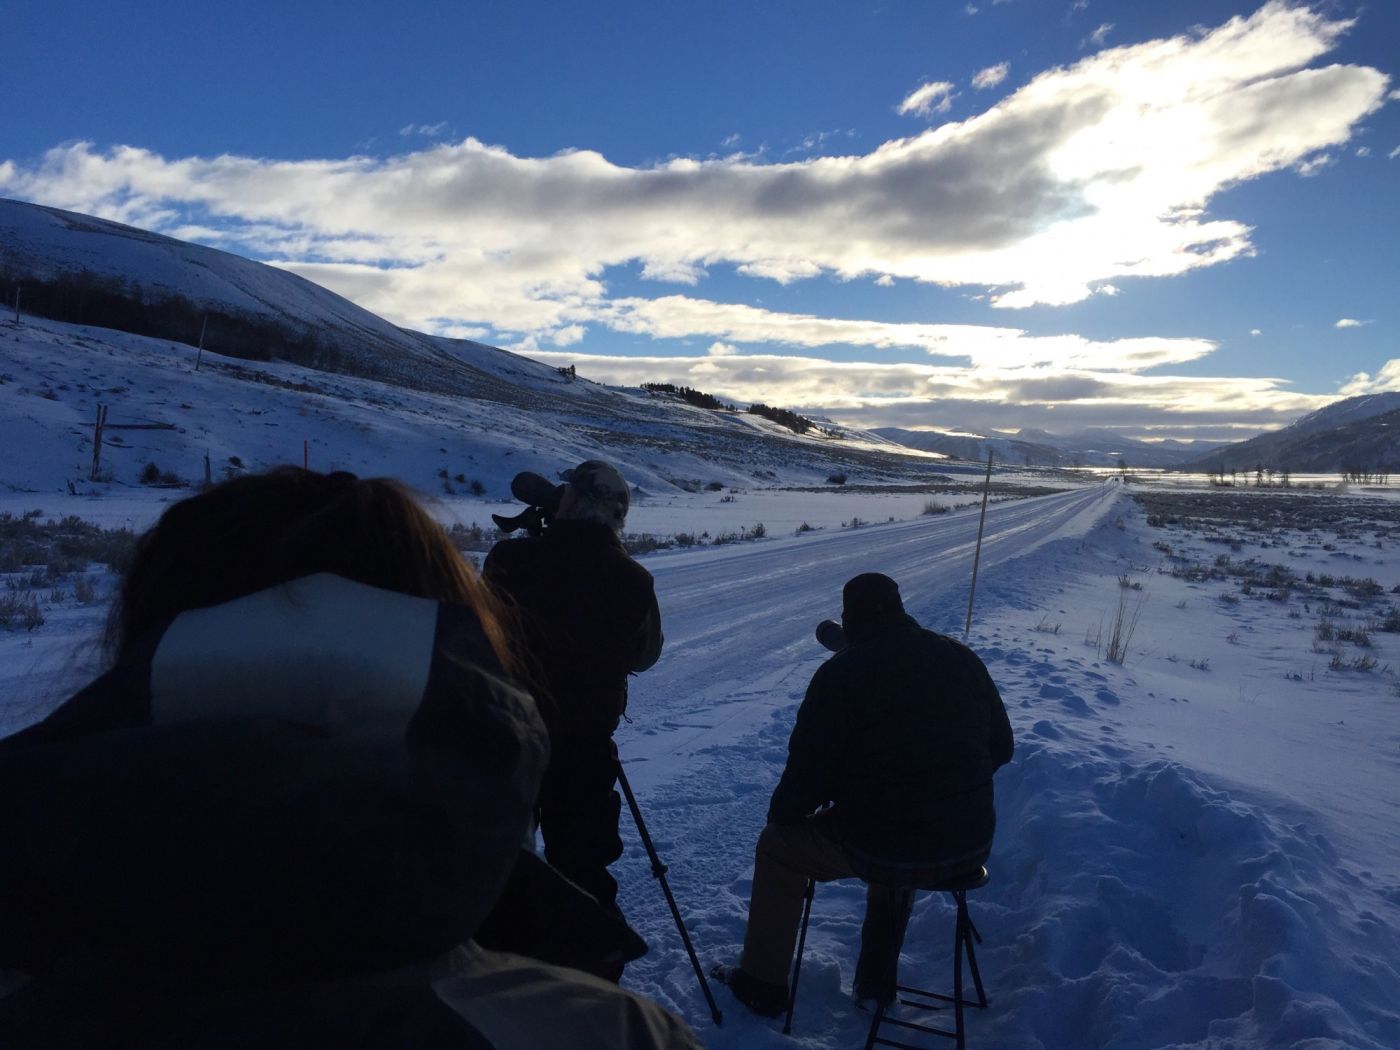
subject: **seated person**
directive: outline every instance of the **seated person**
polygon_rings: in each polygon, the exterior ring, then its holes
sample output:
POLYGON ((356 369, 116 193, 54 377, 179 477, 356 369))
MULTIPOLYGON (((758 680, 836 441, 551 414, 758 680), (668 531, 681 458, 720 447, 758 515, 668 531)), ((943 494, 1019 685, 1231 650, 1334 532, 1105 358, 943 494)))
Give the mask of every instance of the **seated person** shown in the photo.
POLYGON ((766 825, 757 842, 749 917, 739 965, 717 967, 713 974, 755 1013, 776 1017, 787 1007, 790 970, 807 881, 861 877, 868 882, 866 912, 853 990, 856 1002, 889 1004, 894 998, 897 962, 913 900, 912 888, 978 871, 989 854, 995 828, 992 774, 1013 756, 1012 733, 1000 696, 980 659, 962 643, 922 628, 904 610, 897 583, 885 575, 870 573, 857 576, 844 585, 842 618, 845 646, 816 671, 797 714, 786 766, 772 797, 766 825))
POLYGON ((471 939, 487 923, 499 944, 512 941, 510 916, 488 918, 504 893, 565 916, 567 931, 553 943, 528 930, 520 943, 546 958, 587 961, 591 955, 568 937, 590 938, 592 956, 645 950, 628 929, 522 848, 548 752, 547 735, 532 698, 510 676, 516 660, 502 612, 442 531, 396 482, 285 468, 224 483, 171 507, 139 542, 109 622, 112 667, 43 720, 0 743, 0 967, 28 978, 0 1002, 0 1045, 7 1047, 201 1047, 536 1048, 566 1032, 569 1045, 596 1048, 699 1047, 684 1023, 650 1001, 583 972, 482 946, 471 939))

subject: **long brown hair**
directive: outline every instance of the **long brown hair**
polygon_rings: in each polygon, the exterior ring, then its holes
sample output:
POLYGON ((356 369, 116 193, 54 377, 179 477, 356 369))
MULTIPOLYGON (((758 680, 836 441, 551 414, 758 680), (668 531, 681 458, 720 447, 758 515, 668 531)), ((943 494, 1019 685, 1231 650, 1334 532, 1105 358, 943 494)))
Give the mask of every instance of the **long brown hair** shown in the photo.
POLYGON ((164 625, 185 610, 216 605, 307 575, 326 571, 375 587, 424 598, 467 605, 473 609, 505 670, 517 671, 508 630, 509 614, 402 482, 387 478, 362 479, 343 471, 324 474, 289 466, 226 481, 171 506, 140 539, 109 619, 105 641, 108 651, 119 661, 139 638, 164 625))

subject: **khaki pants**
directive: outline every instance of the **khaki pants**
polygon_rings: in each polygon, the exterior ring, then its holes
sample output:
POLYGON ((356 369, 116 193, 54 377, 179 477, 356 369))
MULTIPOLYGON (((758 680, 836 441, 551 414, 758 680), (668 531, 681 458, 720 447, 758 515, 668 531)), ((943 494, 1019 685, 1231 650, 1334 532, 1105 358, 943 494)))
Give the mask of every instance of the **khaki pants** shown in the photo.
MULTIPOLYGON (((833 811, 825 810, 792 825, 767 824, 757 843, 749 916, 739 968, 760 981, 787 986, 808 878, 822 882, 859 876, 846 850, 837 841, 831 828, 833 811)), ((867 902, 855 979, 856 994, 888 1001, 893 998, 898 959, 914 898, 914 890, 867 883, 867 902)))

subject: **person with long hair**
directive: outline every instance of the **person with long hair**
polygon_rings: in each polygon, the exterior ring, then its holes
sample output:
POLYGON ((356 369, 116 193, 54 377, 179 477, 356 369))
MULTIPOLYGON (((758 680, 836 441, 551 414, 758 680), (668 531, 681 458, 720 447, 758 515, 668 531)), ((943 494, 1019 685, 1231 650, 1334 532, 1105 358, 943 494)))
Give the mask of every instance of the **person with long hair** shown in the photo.
POLYGON ((521 662, 508 618, 440 527, 397 481, 283 468, 222 483, 172 506, 139 541, 106 629, 111 667, 41 722, 0 742, 0 968, 25 974, 27 982, 0 1001, 0 1044, 9 1047, 536 1047, 565 1030, 586 1047, 699 1046, 684 1023, 648 1000, 563 964, 633 950, 626 929, 523 848, 548 754, 548 736, 532 697, 512 675, 521 662), (537 910, 564 918, 517 931, 512 917, 537 910), (490 928, 494 944, 522 948, 529 956, 484 948, 477 940, 490 928))

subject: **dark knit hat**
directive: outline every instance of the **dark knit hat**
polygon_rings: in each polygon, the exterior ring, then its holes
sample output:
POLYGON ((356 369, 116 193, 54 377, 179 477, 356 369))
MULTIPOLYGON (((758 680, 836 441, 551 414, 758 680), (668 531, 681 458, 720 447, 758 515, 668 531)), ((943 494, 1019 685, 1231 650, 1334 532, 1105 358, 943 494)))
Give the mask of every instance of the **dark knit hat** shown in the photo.
POLYGON ((846 583, 843 589, 843 604, 842 619, 848 624, 852 621, 865 622, 893 612, 903 612, 903 606, 897 583, 890 577, 877 573, 866 573, 854 577, 846 583))
POLYGON ((588 460, 571 469, 561 472, 560 478, 575 489, 579 500, 590 516, 620 529, 628 512, 630 502, 628 485, 618 469, 603 460, 588 460))

